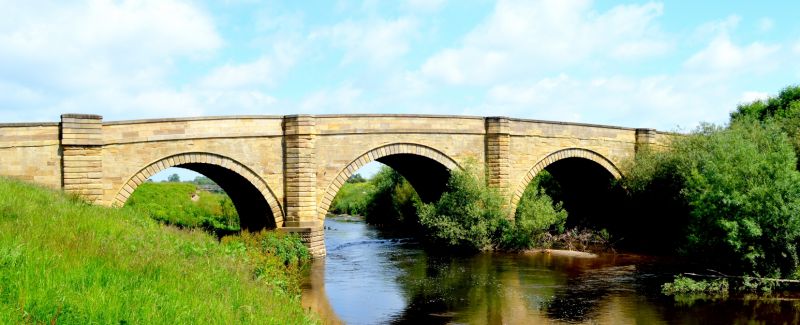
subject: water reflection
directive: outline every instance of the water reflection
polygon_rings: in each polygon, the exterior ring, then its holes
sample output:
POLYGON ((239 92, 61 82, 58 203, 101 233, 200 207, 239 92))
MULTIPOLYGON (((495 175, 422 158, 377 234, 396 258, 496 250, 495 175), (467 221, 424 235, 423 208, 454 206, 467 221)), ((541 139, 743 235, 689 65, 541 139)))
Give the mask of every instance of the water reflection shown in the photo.
POLYGON ((320 313, 327 323, 370 324, 383 323, 443 324, 450 323, 489 324, 540 323, 644 323, 649 324, 672 323, 700 324, 711 323, 800 323, 800 305, 794 296, 784 294, 772 299, 751 299, 735 297, 724 300, 678 300, 660 295, 657 285, 672 275, 663 260, 627 255, 610 255, 592 259, 541 254, 530 256, 511 254, 483 254, 467 257, 435 256, 427 254, 411 241, 380 232, 353 218, 329 218, 326 222, 326 243, 329 255, 312 266, 303 296, 304 305, 320 313))

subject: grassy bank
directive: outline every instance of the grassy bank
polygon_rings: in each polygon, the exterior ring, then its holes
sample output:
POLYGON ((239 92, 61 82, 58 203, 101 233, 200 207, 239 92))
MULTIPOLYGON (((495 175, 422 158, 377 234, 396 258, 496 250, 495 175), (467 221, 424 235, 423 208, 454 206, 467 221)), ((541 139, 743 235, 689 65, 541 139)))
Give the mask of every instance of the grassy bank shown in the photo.
POLYGON ((173 225, 183 228, 200 228, 220 236, 236 233, 240 230, 238 215, 230 198, 225 193, 215 193, 199 190, 196 184, 175 182, 153 183, 148 182, 140 185, 127 201, 125 207, 129 209, 136 209, 156 220, 169 225, 173 225))
POLYGON ((0 323, 60 323, 64 324, 111 323, 151 324, 170 323, 223 323, 227 324, 250 323, 314 323, 316 318, 303 310, 300 304, 296 267, 270 252, 252 248, 275 236, 267 234, 227 237, 221 243, 212 236, 201 231, 188 231, 162 225, 133 209, 111 209, 88 205, 75 198, 17 181, 0 178, 0 323))

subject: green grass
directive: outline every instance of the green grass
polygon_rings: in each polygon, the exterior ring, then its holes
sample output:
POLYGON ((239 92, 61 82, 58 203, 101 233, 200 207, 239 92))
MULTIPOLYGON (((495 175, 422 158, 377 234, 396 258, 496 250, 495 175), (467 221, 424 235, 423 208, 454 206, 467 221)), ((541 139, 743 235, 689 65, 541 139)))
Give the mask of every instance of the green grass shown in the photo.
POLYGON ((240 229, 238 215, 230 198, 225 194, 214 193, 198 190, 196 185, 191 183, 179 183, 175 182, 155 183, 147 182, 140 185, 126 202, 125 208, 138 210, 161 222, 183 228, 201 228, 221 236, 238 232, 240 229), (197 195, 196 201, 191 200, 193 195, 197 195))
POLYGON ((297 268, 282 259, 245 245, 253 239, 220 241, 201 231, 188 231, 162 225, 133 209, 112 209, 88 205, 73 197, 17 181, 0 178, 0 323, 126 324, 234 324, 245 323, 270 324, 315 323, 316 317, 303 310, 300 304, 297 268))

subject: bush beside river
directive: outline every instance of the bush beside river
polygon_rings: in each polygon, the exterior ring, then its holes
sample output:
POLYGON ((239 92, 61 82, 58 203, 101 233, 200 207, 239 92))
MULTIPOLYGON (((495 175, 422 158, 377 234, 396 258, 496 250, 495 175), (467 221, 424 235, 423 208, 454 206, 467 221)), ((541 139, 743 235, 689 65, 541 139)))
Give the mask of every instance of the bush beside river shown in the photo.
POLYGON ((202 231, 194 231, 162 225, 135 209, 112 209, 86 204, 77 198, 18 181, 0 178, 0 323, 60 323, 64 324, 113 323, 146 324, 232 324, 249 323, 264 324, 317 323, 316 317, 301 307, 299 293, 299 266, 308 253, 296 237, 288 237, 268 232, 223 238, 222 242, 202 231), (265 250, 262 247, 274 247, 276 242, 293 249, 265 250))

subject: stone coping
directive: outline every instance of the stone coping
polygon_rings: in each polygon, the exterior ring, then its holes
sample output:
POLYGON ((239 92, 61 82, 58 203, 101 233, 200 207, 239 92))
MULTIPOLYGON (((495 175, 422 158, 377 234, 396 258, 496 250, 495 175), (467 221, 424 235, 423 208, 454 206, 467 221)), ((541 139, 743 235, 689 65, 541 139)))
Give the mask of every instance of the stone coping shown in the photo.
POLYGON ((0 123, 0 128, 13 127, 45 127, 58 126, 61 124, 58 122, 22 122, 18 123, 0 123))
POLYGON ((101 115, 91 114, 82 114, 66 113, 68 114, 63 114, 62 113, 61 118, 65 118, 86 119, 94 119, 101 120, 102 116, 101 115))
MULTIPOLYGON (((602 128, 633 131, 639 128, 587 123, 557 121, 519 118, 496 116, 475 116, 424 114, 324 114, 318 115, 293 114, 289 115, 239 115, 217 116, 191 117, 144 119, 109 121, 103 121, 103 125, 111 126, 118 125, 140 124, 172 122, 209 121, 220 120, 243 119, 284 119, 285 117, 308 116, 320 119, 343 118, 423 118, 446 119, 459 119, 480 120, 505 118, 512 122, 535 123, 602 128)), ((40 123, 0 123, 0 127, 58 126, 58 122, 42 122, 40 123)), ((87 118, 102 118, 98 115, 80 114, 64 114, 61 116, 87 118)), ((657 133, 663 134, 679 135, 683 133, 656 130, 657 133)))
POLYGON ((172 118, 143 119, 131 120, 109 121, 104 121, 103 125, 109 126, 116 125, 141 124, 153 123, 174 122, 203 121, 225 120, 236 119, 283 119, 283 116, 275 115, 245 115, 237 116, 231 115, 233 116, 218 116, 196 117, 172 118))

